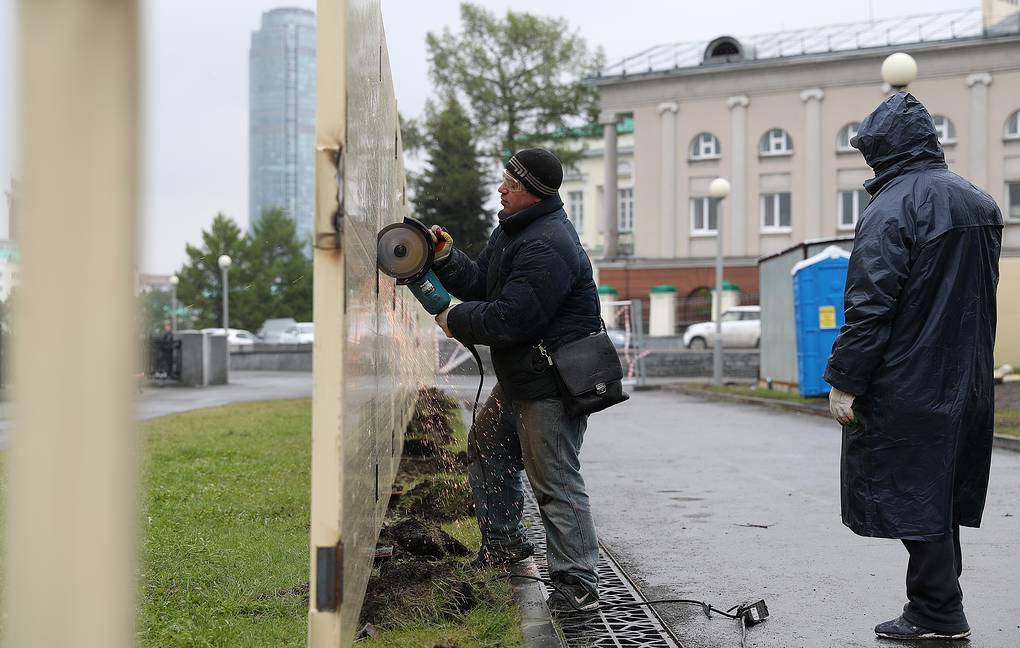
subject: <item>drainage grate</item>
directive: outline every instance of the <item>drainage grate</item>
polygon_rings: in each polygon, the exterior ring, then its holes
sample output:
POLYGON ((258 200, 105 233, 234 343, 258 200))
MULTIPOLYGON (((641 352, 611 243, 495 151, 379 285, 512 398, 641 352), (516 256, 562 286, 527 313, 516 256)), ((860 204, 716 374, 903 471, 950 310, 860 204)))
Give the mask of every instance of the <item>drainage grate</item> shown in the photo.
MULTIPOLYGON (((653 610, 649 606, 603 609, 596 614, 571 614, 557 620, 567 648, 682 648, 682 644, 670 634, 653 610)), ((601 546, 598 567, 600 601, 604 604, 643 602, 644 598, 636 589, 610 555, 601 546)), ((529 488, 525 500, 525 516, 530 522, 528 536, 535 548, 535 564, 542 578, 549 579, 546 557, 546 543, 544 530, 537 506, 529 488)), ((542 582, 542 587, 548 597, 550 589, 542 582)))

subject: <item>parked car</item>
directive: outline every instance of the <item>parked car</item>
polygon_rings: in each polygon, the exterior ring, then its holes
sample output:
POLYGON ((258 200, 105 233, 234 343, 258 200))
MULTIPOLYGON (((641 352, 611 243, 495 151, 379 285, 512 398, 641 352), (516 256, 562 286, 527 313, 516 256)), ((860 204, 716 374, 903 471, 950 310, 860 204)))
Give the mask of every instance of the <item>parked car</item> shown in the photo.
POLYGON ((310 322, 300 322, 296 324, 297 331, 298 343, 305 344, 310 344, 314 342, 314 323, 310 322))
POLYGON ((256 334, 259 339, 267 343, 284 344, 294 344, 298 343, 298 335, 297 322, 292 318, 275 318, 265 320, 262 326, 256 334))
POLYGON ((636 345, 635 341, 632 336, 628 334, 626 330, 615 328, 607 328, 606 331, 615 348, 619 351, 627 348, 634 349, 636 345))
MULTIPOLYGON (((254 344, 256 340, 255 336, 250 331, 238 329, 228 328, 228 344, 238 346, 249 346, 254 344)), ((223 335, 223 328, 208 328, 200 330, 205 334, 223 335)))
MULTIPOLYGON (((722 317, 722 332, 724 348, 742 347, 757 348, 760 343, 761 331, 760 306, 738 306, 723 312, 722 317)), ((710 348, 714 345, 716 330, 716 323, 713 321, 694 324, 687 328, 683 336, 683 344, 687 348, 696 350, 710 348)))

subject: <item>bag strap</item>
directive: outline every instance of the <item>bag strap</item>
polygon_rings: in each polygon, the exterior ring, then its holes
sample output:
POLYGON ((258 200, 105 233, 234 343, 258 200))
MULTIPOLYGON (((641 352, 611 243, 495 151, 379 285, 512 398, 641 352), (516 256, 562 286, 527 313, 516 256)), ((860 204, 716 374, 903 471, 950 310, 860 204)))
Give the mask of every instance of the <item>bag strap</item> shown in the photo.
MULTIPOLYGON (((554 366, 553 360, 550 354, 544 345, 544 338, 543 338, 533 347, 538 350, 543 357, 545 357, 549 365, 554 366)), ((601 327, 600 331, 596 331, 595 333, 602 332, 608 332, 604 319, 600 316, 600 321, 601 327)))

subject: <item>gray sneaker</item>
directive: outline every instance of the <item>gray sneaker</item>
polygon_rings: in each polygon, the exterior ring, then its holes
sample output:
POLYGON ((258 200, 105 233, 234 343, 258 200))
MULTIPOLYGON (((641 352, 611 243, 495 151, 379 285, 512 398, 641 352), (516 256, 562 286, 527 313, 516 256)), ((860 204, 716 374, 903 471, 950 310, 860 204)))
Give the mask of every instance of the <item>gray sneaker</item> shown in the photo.
POLYGON ((580 612, 591 612, 599 608, 599 597, 597 591, 591 591, 578 579, 572 575, 568 574, 556 582, 557 590, 553 590, 547 602, 549 608, 552 613, 559 615, 580 612))
POLYGON ((874 630, 878 637, 897 640, 961 640, 970 636, 971 632, 969 628, 951 632, 937 631, 919 627, 901 616, 897 618, 877 625, 874 630))

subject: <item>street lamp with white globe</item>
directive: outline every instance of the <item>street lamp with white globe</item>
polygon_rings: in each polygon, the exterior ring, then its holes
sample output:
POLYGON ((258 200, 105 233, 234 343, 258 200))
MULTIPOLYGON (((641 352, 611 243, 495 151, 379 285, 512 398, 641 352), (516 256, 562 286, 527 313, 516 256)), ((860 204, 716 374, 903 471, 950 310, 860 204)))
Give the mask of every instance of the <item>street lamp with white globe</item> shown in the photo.
POLYGON ((230 366, 229 335, 229 316, 228 295, 229 291, 228 276, 228 271, 232 263, 231 257, 225 254, 218 257, 218 264, 221 270, 222 282, 222 311, 223 328, 225 339, 225 371, 228 383, 229 382, 230 366))
POLYGON ((222 284, 222 322, 225 335, 229 326, 229 316, 228 295, 229 291, 228 276, 228 271, 232 263, 231 257, 225 254, 218 257, 218 265, 221 270, 222 284))
POLYGON ((177 314, 177 287, 179 283, 179 279, 177 275, 170 275, 169 282, 171 286, 171 323, 172 329, 175 333, 178 327, 177 314))
POLYGON ((714 202, 716 217, 715 308, 716 333, 713 348, 713 385, 722 385, 723 363, 722 351, 723 347, 722 325, 723 269, 723 221, 719 203, 729 195, 731 187, 729 182, 723 178, 716 178, 710 183, 709 194, 714 202))
POLYGON ((918 72, 918 67, 914 58, 906 53, 898 52, 888 56, 883 62, 881 68, 881 76, 894 92, 905 90, 907 86, 917 78, 918 72))

